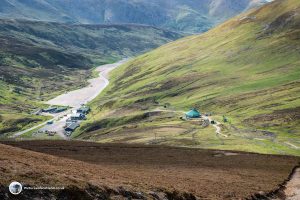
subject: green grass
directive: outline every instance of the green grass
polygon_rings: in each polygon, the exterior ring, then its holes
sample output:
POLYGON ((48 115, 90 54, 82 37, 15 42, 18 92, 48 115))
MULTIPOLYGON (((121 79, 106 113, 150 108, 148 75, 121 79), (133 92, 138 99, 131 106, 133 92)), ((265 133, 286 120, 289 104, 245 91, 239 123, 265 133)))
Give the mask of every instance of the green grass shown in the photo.
POLYGON ((91 70, 69 70, 69 74, 56 74, 55 70, 51 71, 43 69, 32 69, 24 67, 2 67, 0 70, 3 75, 3 80, 0 80, 0 133, 1 137, 11 133, 27 129, 41 122, 46 121, 49 117, 36 116, 32 113, 40 109, 49 107, 43 102, 58 95, 64 93, 64 91, 75 89, 85 85, 87 81, 81 81, 90 78, 91 70))
POLYGON ((86 69, 98 65, 114 62, 125 57, 131 57, 155 48, 161 45, 179 38, 181 35, 177 33, 148 26, 136 25, 76 25, 20 20, 6 20, 2 19, 0 22, 0 40, 2 45, 0 47, 0 65, 5 66, 14 66, 37 67, 55 69, 62 67, 86 69))
MULTIPOLYGON (((300 4, 297 0, 275 1, 262 8, 234 18, 210 31, 204 34, 187 37, 165 45, 155 50, 140 56, 112 72, 111 77, 111 83, 105 90, 91 105, 97 112, 106 114, 95 114, 95 118, 103 120, 110 117, 109 111, 113 110, 119 112, 120 116, 126 116, 123 110, 150 110, 160 105, 168 103, 176 110, 187 110, 192 107, 197 107, 203 112, 214 112, 217 118, 223 115, 227 116, 237 131, 227 128, 231 136, 225 140, 223 145, 219 145, 215 142, 213 131, 207 139, 207 144, 202 147, 209 148, 240 150, 267 153, 300 155, 300 150, 285 143, 289 142, 300 148, 299 126, 300 122, 299 114, 300 106, 300 71, 299 52, 300 44, 299 31, 300 16, 295 13, 291 19, 286 18, 287 14, 300 12, 300 4), (254 135, 255 131, 268 131, 275 135, 265 140, 263 135, 254 135), (255 136, 262 140, 256 141, 255 136), (240 137, 239 132, 244 133, 240 137)), ((81 138, 88 133, 82 132, 81 138)), ((98 135, 95 130, 93 135, 98 135)), ((98 132, 102 132, 101 127, 98 132)))
POLYGON ((17 138, 15 139, 20 140, 62 140, 62 138, 57 134, 53 136, 50 136, 44 133, 35 134, 37 133, 37 131, 41 128, 36 128, 38 129, 35 129, 24 134, 17 138))
POLYGON ((181 35, 170 31, 166 31, 149 26, 135 25, 76 25, 20 20, 6 20, 2 19, 0 22, 0 82, 0 134, 15 132, 34 125, 31 121, 44 120, 47 118, 38 117, 31 114, 34 110, 47 107, 44 102, 65 92, 77 89, 86 86, 88 79, 96 76, 92 69, 97 66, 104 64, 116 62, 122 58, 136 55, 157 47, 163 44, 181 37, 181 35), (27 123, 21 120, 26 118, 27 123))

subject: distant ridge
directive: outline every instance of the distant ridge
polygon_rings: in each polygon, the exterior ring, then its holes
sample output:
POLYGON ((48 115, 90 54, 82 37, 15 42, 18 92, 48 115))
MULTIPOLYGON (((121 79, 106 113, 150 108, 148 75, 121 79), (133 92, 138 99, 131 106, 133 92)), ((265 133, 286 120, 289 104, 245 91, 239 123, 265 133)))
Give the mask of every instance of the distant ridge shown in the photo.
MULTIPOLYGON (((278 0, 233 18, 203 34, 186 37, 170 43, 136 58, 112 72, 110 84, 104 93, 100 95, 93 105, 104 114, 107 108, 111 114, 82 126, 82 138, 101 138, 104 132, 105 137, 109 138, 109 133, 113 133, 111 137, 122 136, 122 140, 127 142, 146 141, 152 137, 150 131, 148 136, 144 132, 148 133, 143 127, 151 127, 151 130, 158 130, 166 124, 172 124, 174 128, 183 128, 179 125, 184 122, 166 118, 157 120, 153 119, 147 119, 147 112, 168 110, 173 113, 175 109, 179 112, 187 111, 192 107, 196 107, 203 113, 213 113, 213 118, 222 123, 221 128, 227 137, 217 136, 211 131, 208 135, 209 129, 200 130, 195 137, 199 143, 197 147, 220 149, 251 151, 262 153, 285 154, 299 155, 300 141, 300 78, 300 0, 278 0), (139 133, 143 137, 130 137, 124 138, 124 133, 139 133), (117 116, 113 113, 132 113, 128 111, 135 111, 136 115, 117 116), (126 120, 131 120, 131 124, 125 127, 117 126, 126 120), (135 124, 141 125, 135 128, 135 124)), ((190 136, 174 138, 168 135, 168 141, 162 140, 163 144, 176 144, 183 145, 196 144, 193 140, 186 140, 190 136)), ((193 130, 186 129, 188 134, 192 136, 193 130)))
POLYGON ((42 119, 41 117, 29 115, 40 106, 40 100, 47 99, 62 93, 67 89, 69 90, 76 89, 83 86, 92 73, 92 68, 99 65, 113 62, 126 57, 132 57, 138 55, 172 41, 177 39, 182 36, 177 33, 146 25, 129 24, 115 25, 86 25, 64 24, 56 22, 47 22, 22 20, 0 19, 0 133, 0 137, 5 133, 16 131, 30 124, 33 124, 42 119))
POLYGON ((0 18, 10 18, 48 21, 52 21, 68 23, 93 24, 106 23, 127 23, 146 24, 160 27, 171 30, 192 33, 202 32, 207 30, 219 23, 248 9, 254 7, 267 3, 267 0, 177 0, 141 0, 139 1, 131 0, 54 0, 2 0, 0 3, 0 18))

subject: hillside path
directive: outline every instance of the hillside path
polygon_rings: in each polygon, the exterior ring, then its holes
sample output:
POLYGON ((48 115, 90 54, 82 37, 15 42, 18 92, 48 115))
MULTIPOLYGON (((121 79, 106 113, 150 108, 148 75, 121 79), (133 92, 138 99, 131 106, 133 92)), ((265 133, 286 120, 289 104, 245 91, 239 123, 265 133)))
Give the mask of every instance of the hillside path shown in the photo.
MULTIPOLYGON (((217 121, 212 119, 211 117, 203 116, 202 115, 203 119, 208 119, 211 123, 211 121, 215 121, 216 123, 217 124, 213 124, 213 126, 216 130, 216 134, 219 135, 221 135, 225 137, 229 137, 221 132, 221 127, 218 125, 221 125, 221 123, 217 121)), ((155 111, 168 112, 170 112, 184 114, 186 113, 183 111, 177 111, 165 109, 156 108, 158 109, 153 110, 155 111)))
POLYGON ((286 196, 286 200, 299 200, 300 198, 300 168, 298 167, 294 172, 294 173, 291 178, 291 180, 287 182, 286 186, 286 190, 285 188, 284 192, 286 196))
POLYGON ((215 121, 215 125, 214 123, 213 126, 216 130, 216 134, 219 135, 221 135, 225 137, 229 137, 221 132, 221 126, 220 128, 221 123, 215 120, 214 120, 210 117, 203 116, 204 119, 208 119, 211 123, 211 121, 215 121))

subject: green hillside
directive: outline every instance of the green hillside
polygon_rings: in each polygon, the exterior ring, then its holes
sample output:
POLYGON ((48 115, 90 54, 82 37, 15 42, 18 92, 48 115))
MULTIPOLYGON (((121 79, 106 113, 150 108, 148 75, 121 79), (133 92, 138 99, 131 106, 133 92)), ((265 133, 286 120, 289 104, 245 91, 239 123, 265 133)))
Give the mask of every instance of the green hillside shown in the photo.
POLYGON ((129 57, 137 55, 181 37, 179 34, 149 26, 135 25, 71 25, 55 23, 39 22, 35 22, 23 20, 0 20, 0 128, 0 134, 15 131, 25 127, 44 119, 35 117, 29 114, 39 107, 45 106, 40 102, 49 99, 68 90, 72 90, 84 85, 86 80, 93 75, 92 72, 93 67, 103 64, 113 62, 125 57, 129 57))
POLYGON ((28 67, 42 67, 50 68, 56 65, 60 65, 71 68, 90 68, 90 65, 95 63, 98 64, 110 62, 126 57, 134 56, 150 50, 173 40, 178 39, 181 35, 173 32, 164 30, 149 26, 139 25, 73 25, 45 22, 41 22, 21 20, 6 20, 2 19, 0 22, 0 39, 1 43, 0 50, 0 65, 22 65, 28 67))
POLYGON ((93 102, 94 116, 83 126, 78 134, 83 133, 80 138, 93 139, 103 142, 107 141, 120 142, 139 142, 191 146, 207 148, 242 150, 265 153, 288 154, 300 155, 300 35, 300 2, 296 0, 278 0, 260 8, 236 17, 204 34, 187 37, 163 46, 153 51, 140 56, 111 73, 111 84, 97 100, 93 102), (213 118, 221 122, 223 114, 230 122, 222 124, 222 132, 225 136, 216 135, 214 127, 200 128, 196 123, 180 121, 180 113, 175 111, 187 110, 192 107, 196 107, 202 112, 213 112, 213 118), (153 140, 156 131, 158 140, 153 140), (161 112, 167 108, 169 112, 161 112))

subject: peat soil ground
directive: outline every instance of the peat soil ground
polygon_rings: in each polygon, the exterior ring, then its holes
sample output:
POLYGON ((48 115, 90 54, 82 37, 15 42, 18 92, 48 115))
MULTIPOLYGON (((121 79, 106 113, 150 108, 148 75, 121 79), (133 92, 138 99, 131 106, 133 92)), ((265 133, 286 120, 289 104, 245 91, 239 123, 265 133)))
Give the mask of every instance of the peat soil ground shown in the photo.
POLYGON ((185 199, 194 199, 186 194, 191 194, 199 199, 246 199, 257 193, 262 194, 276 190, 289 176, 293 168, 299 164, 300 157, 264 155, 249 153, 194 149, 160 146, 154 146, 119 144, 104 144, 76 141, 38 141, 6 142, 2 141, 0 153, 0 185, 6 185, 15 180, 30 185, 46 185, 51 184, 68 187, 74 186, 83 189, 87 187, 108 188, 112 191, 118 191, 121 187, 124 195, 131 194, 135 191, 145 197, 158 197, 163 190, 163 195, 172 194, 185 194, 185 199))

